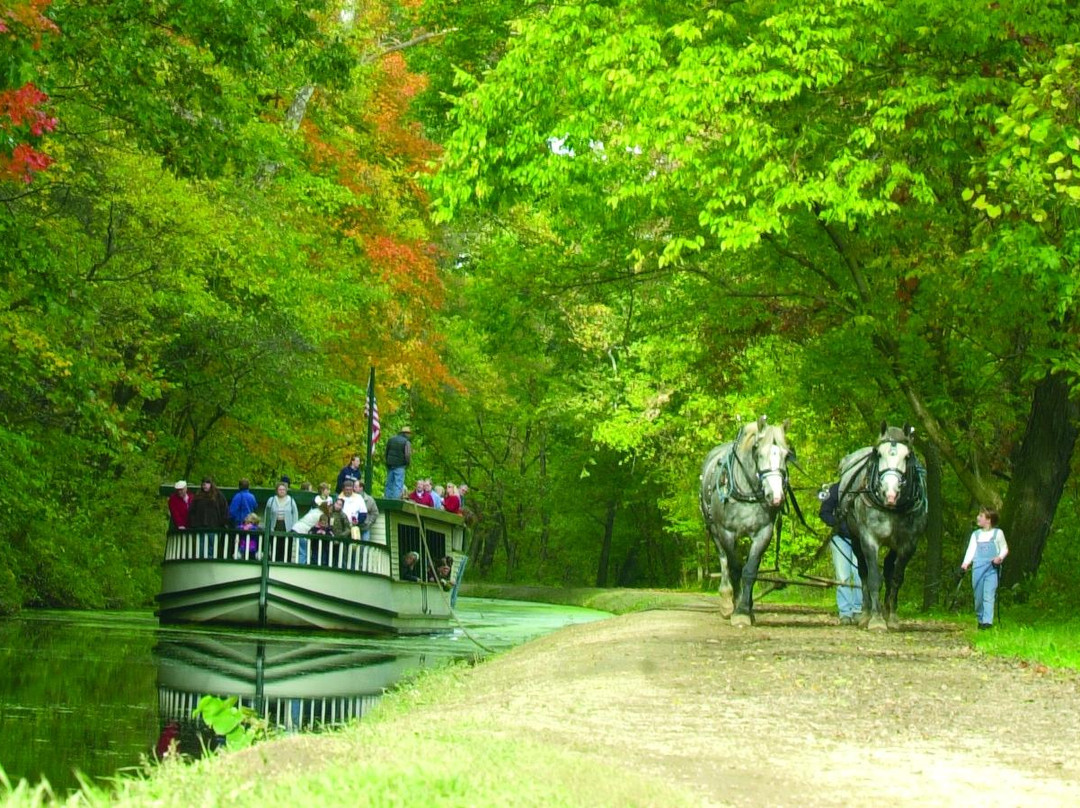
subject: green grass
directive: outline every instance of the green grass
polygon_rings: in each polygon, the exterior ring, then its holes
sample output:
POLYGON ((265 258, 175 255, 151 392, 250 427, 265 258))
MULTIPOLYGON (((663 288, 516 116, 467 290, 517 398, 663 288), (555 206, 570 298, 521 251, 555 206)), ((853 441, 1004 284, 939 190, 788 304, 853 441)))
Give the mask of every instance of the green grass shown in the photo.
POLYGON ((658 608, 678 608, 687 604, 695 594, 701 597, 709 597, 705 594, 669 590, 633 589, 569 588, 488 584, 470 584, 462 586, 461 594, 470 597, 540 602, 593 609, 614 614, 624 614, 658 608))
POLYGON ((1080 670, 1080 647, 1077 640, 1080 635, 1080 618, 1057 623, 1026 624, 1001 621, 991 630, 974 633, 973 643, 981 652, 1016 659, 1036 665, 1043 665, 1049 668, 1080 670))

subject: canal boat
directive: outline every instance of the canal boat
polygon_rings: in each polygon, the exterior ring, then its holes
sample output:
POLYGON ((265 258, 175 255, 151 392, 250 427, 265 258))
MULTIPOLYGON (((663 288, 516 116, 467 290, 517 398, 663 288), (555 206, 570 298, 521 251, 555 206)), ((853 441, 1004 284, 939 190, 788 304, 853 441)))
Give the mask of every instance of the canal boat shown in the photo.
MULTIPOLYGON (((166 538, 157 613, 161 623, 196 623, 368 633, 421 634, 453 629, 453 604, 467 563, 465 525, 460 515, 415 504, 406 500, 376 500, 380 512, 366 539, 336 538, 262 529, 254 543, 241 531, 170 530, 166 538), (419 554, 420 582, 402 579, 402 558, 411 550, 419 554), (453 561, 449 579, 427 583, 428 574, 448 555, 453 561)), ((290 492, 303 515, 312 507, 313 492, 290 492)), ((274 491, 267 489, 251 489, 261 509, 274 491)), ((172 486, 162 486, 161 494, 172 494, 172 486)), ((222 489, 227 499, 233 492, 222 489)))

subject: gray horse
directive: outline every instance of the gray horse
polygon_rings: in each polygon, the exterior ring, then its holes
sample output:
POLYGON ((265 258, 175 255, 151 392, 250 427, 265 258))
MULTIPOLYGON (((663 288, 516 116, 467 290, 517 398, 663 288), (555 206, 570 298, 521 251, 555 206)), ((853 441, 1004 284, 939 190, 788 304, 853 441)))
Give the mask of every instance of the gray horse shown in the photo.
POLYGON ((731 625, 748 626, 754 622, 752 592, 762 555, 772 539, 774 521, 784 499, 790 450, 786 438, 787 421, 781 426, 767 425, 763 415, 757 421, 743 426, 734 441, 715 447, 708 455, 701 470, 700 505, 707 528, 718 548, 721 564, 720 594, 723 600, 722 611, 731 615, 731 625), (736 545, 737 538, 748 536, 751 541, 745 565, 740 565, 736 545), (741 583, 741 591, 736 603, 733 598, 741 583))
POLYGON ((911 442, 915 431, 906 423, 902 430, 882 422, 880 434, 875 444, 847 455, 840 463, 839 510, 857 541, 856 548, 864 588, 863 611, 858 625, 876 630, 899 629, 897 610, 898 594, 906 567, 927 524, 927 502, 923 467, 918 463, 911 442), (879 552, 882 547, 890 548, 884 564, 885 594, 883 610, 880 598, 882 573, 879 567, 879 552))

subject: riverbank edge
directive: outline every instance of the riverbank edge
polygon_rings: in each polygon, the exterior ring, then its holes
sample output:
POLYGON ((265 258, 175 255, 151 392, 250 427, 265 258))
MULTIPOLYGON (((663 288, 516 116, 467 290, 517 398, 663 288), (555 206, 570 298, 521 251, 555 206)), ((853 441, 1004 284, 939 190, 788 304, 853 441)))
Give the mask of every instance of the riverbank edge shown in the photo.
MULTIPOLYGON (((75 805, 259 805, 293 804, 309 800, 330 804, 369 805, 404 805, 418 799, 423 804, 474 806, 683 805, 699 804, 694 796, 672 785, 654 782, 628 771, 611 771, 602 758, 574 753, 528 738, 498 737, 497 729, 484 724, 482 707, 470 725, 440 726, 437 716, 441 702, 466 699, 476 670, 513 655, 529 654, 534 640, 483 660, 476 666, 462 663, 420 672, 396 686, 362 722, 332 732, 276 738, 240 752, 213 755, 197 761, 168 761, 158 766, 147 761, 139 770, 124 772, 108 785, 85 784, 82 790, 62 799, 53 795, 47 784, 0 784, 0 806, 75 805)), ((608 612, 617 616, 653 609, 714 607, 716 596, 658 590, 559 589, 544 587, 472 585, 461 593, 470 597, 552 603, 608 612)))

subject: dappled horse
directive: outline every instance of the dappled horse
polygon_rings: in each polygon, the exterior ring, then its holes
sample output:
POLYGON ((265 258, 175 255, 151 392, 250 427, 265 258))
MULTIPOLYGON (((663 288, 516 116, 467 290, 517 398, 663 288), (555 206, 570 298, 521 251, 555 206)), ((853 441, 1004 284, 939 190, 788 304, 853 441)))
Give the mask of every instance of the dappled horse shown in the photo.
POLYGON ((753 623, 753 589, 762 555, 771 541, 775 518, 783 502, 787 480, 787 462, 791 453, 785 435, 788 421, 781 426, 768 425, 764 416, 742 427, 734 441, 715 447, 708 455, 703 465, 700 483, 700 506, 708 530, 718 548, 721 564, 720 594, 733 625, 745 626, 753 623), (751 538, 745 565, 740 565, 736 545, 738 539, 744 536, 751 538))
POLYGON ((918 462, 912 446, 913 428, 905 423, 903 429, 888 426, 883 421, 880 434, 875 444, 847 455, 840 463, 839 510, 857 541, 856 552, 859 558, 864 594, 860 626, 879 630, 900 628, 897 612, 898 593, 904 578, 904 571, 927 524, 927 502, 923 467, 918 462), (882 573, 879 567, 879 552, 882 547, 890 548, 884 563, 885 594, 883 610, 880 596, 882 573))

